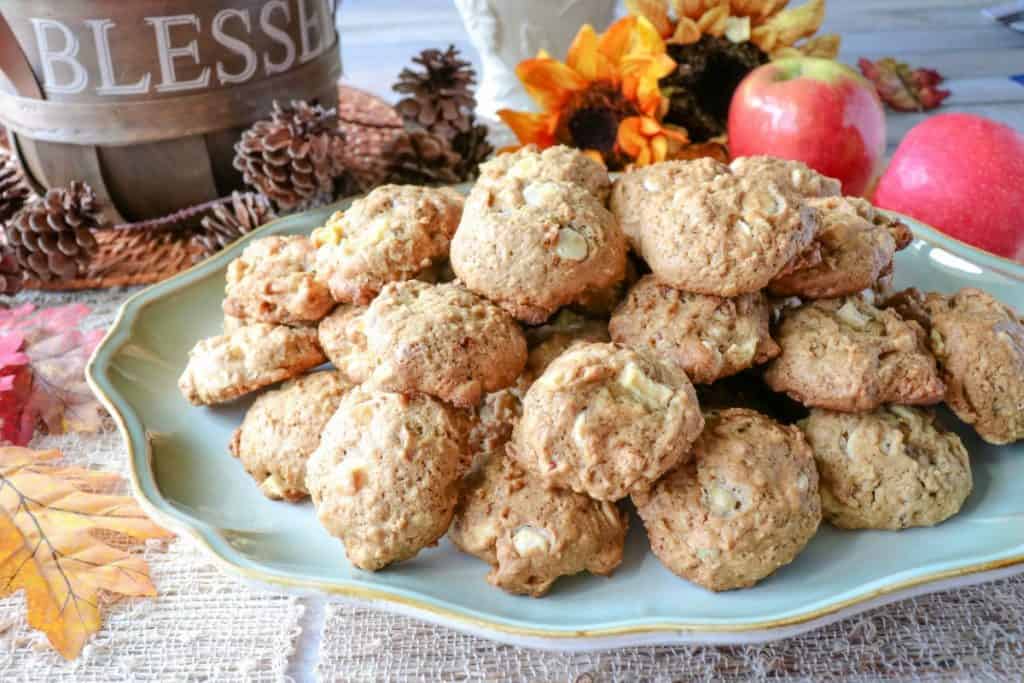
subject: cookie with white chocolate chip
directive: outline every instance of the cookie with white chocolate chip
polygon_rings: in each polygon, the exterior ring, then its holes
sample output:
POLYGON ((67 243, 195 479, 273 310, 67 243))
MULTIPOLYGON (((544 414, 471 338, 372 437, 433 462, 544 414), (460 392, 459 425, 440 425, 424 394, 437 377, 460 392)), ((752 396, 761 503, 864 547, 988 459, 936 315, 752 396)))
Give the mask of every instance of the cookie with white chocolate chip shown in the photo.
POLYGON ((925 405, 937 403, 942 399, 945 387, 939 376, 935 360, 925 346, 925 333, 916 322, 904 319, 893 310, 877 308, 858 295, 844 298, 818 300, 784 312, 774 337, 783 351, 767 368, 763 378, 773 390, 786 393, 806 406, 849 412, 871 411, 886 403, 925 405))
POLYGON ((618 221, 632 249, 638 253, 642 253, 642 243, 647 224, 652 220, 653 214, 676 194, 686 194, 694 188, 720 175, 730 173, 727 166, 713 159, 705 157, 693 160, 672 160, 646 166, 623 173, 614 182, 609 202, 609 208, 618 221))
POLYGON ((178 382, 179 389, 185 398, 194 405, 205 405, 226 402, 274 383, 295 377, 327 360, 317 341, 316 329, 309 327, 298 328, 262 323, 255 323, 239 327, 228 333, 199 341, 189 353, 188 363, 178 382))
POLYGON ((607 576, 622 562, 628 518, 614 503, 594 500, 584 495, 561 489, 550 488, 540 479, 524 471, 504 453, 493 453, 481 470, 467 477, 448 536, 460 550, 484 560, 493 567, 487 577, 488 582, 509 592, 539 597, 546 594, 556 579, 584 571, 607 576))
POLYGON ((799 428, 782 425, 748 408, 706 412, 704 430, 693 446, 693 459, 668 473, 650 491, 632 496, 646 530, 655 556, 674 573, 707 589, 719 591, 750 587, 795 559, 815 534, 822 518, 817 472, 811 450, 799 428))
POLYGON ((799 423, 813 451, 818 468, 824 517, 835 526, 848 529, 882 529, 893 530, 939 524, 959 511, 972 489, 972 477, 967 450, 957 435, 939 426, 930 410, 892 404, 870 413, 852 414, 813 409, 809 417, 799 423))
POLYGON ((430 284, 414 280, 389 283, 366 309, 343 309, 323 322, 320 335, 338 366, 353 382, 369 381, 378 387, 394 391, 426 393, 461 407, 476 406, 484 394, 510 386, 523 370, 527 356, 526 342, 520 327, 510 315, 494 304, 466 289, 459 283, 430 284))
POLYGON ((336 371, 321 371, 302 376, 258 397, 246 413, 242 423, 234 432, 229 447, 231 453, 240 460, 245 469, 256 481, 264 495, 272 499, 300 500, 308 495, 305 480, 307 459, 319 444, 322 430, 352 385, 336 371))
POLYGON ((448 530, 458 497, 458 483, 468 464, 467 438, 470 424, 466 414, 424 394, 406 395, 375 390, 364 386, 355 388, 346 395, 325 427, 319 446, 308 459, 306 481, 318 518, 330 534, 342 540, 348 560, 357 568, 374 571, 416 555, 422 549, 433 544, 448 530))
POLYGON ((461 194, 449 188, 434 188, 406 185, 383 185, 357 200, 347 209, 333 214, 324 226, 313 232, 312 241, 317 247, 316 264, 319 276, 327 283, 335 301, 366 304, 389 282, 411 279, 445 257, 462 214, 464 200, 461 194))
POLYGON ((613 501, 648 488, 664 473, 689 457, 690 446, 703 425, 694 388, 683 371, 672 365, 615 344, 583 343, 573 346, 556 358, 530 387, 523 401, 523 415, 515 427, 509 451, 519 464, 553 486, 564 487, 600 500, 613 501))
POLYGON ((316 322, 326 315, 334 304, 327 286, 317 278, 314 271, 315 247, 306 236, 271 236, 251 242, 239 256, 230 263, 226 272, 226 289, 223 309, 226 317, 244 319, 248 322, 260 322, 280 324, 296 324, 316 322))
POLYGON ((614 218, 591 193, 579 185, 552 181, 537 181, 521 187, 521 200, 517 198, 518 184, 509 193, 481 187, 477 200, 471 199, 472 211, 467 210, 452 242, 450 259, 453 270, 469 289, 499 304, 517 318, 532 325, 542 323, 560 307, 580 301, 587 291, 611 286, 624 278, 626 266, 626 241, 614 218))
POLYGON ((707 384, 770 360, 780 353, 769 332, 770 307, 762 292, 744 294, 732 299, 680 291, 661 282, 649 275, 641 279, 629 292, 624 302, 616 310, 608 324, 613 341, 642 351, 653 353, 683 369, 693 383, 707 384))
POLYGON ((606 167, 580 150, 561 145, 556 145, 540 150, 534 145, 527 145, 513 152, 498 155, 479 165, 479 176, 472 192, 487 188, 500 190, 508 187, 507 181, 511 179, 523 185, 540 181, 557 181, 575 184, 584 188, 603 204, 607 199, 612 185, 606 167))
POLYGON ((641 246, 642 255, 655 275, 663 282, 683 290, 724 297, 759 291, 782 272, 811 245, 820 225, 820 212, 806 203, 806 198, 795 191, 789 183, 773 180, 771 176, 723 173, 682 192, 660 193, 652 200, 646 219, 641 246))

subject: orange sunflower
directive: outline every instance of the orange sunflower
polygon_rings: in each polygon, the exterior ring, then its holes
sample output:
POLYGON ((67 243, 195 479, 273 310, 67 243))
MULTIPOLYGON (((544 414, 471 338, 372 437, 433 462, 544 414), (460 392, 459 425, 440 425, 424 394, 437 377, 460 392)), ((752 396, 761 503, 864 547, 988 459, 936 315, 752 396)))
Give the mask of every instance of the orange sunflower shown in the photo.
POLYGON ((630 163, 649 163, 665 159, 672 142, 685 141, 685 131, 664 129, 658 121, 664 113, 667 103, 659 88, 658 81, 675 69, 675 63, 666 53, 665 42, 646 16, 630 16, 616 22, 601 36, 589 25, 583 26, 571 45, 564 64, 542 50, 535 58, 522 61, 515 70, 527 92, 540 108, 540 113, 500 110, 498 114, 517 136, 521 144, 535 144, 542 148, 558 144, 566 144, 600 156, 609 168, 620 168, 630 163))

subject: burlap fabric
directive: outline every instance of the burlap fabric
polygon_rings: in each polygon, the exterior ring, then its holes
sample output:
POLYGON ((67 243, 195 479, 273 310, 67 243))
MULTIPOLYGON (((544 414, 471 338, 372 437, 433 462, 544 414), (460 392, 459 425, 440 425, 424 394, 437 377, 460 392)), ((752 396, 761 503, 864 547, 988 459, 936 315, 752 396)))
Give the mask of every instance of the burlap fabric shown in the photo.
MULTIPOLYGON (((811 681, 834 680, 869 681, 1024 681, 1024 577, 904 601, 783 642, 747 647, 647 647, 595 653, 565 654, 530 651, 501 645, 409 619, 363 608, 254 589, 218 571, 188 540, 180 539, 165 547, 156 543, 145 551, 161 596, 155 600, 122 600, 106 609, 104 628, 75 662, 67 663, 50 650, 43 637, 27 629, 21 595, 0 600, 0 681, 341 681, 642 681, 811 681)), ((71 461, 123 472, 127 463, 119 435, 111 433, 38 438, 33 446, 61 448, 71 461)), ((71 295, 22 293, 17 299, 44 306, 79 301, 94 307, 88 325, 107 326, 129 289, 71 295)))

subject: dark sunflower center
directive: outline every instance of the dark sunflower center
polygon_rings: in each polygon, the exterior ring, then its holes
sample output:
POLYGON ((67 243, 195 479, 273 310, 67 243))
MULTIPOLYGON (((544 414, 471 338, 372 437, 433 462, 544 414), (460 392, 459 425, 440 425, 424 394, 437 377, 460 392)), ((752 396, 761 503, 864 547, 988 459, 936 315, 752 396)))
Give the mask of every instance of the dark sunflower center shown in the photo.
POLYGON ((619 124, 622 120, 638 113, 634 104, 623 97, 620 92, 609 83, 595 82, 585 90, 576 94, 566 107, 566 114, 563 118, 563 127, 558 133, 563 142, 582 149, 591 149, 599 151, 606 158, 613 153, 617 136, 619 124))
POLYGON ((668 45, 668 53, 677 63, 677 70, 659 82, 670 102, 665 121, 686 127, 692 141, 699 142, 724 132, 732 95, 742 79, 754 68, 768 60, 767 55, 751 42, 735 44, 723 38, 705 35, 696 43, 685 45, 668 45))

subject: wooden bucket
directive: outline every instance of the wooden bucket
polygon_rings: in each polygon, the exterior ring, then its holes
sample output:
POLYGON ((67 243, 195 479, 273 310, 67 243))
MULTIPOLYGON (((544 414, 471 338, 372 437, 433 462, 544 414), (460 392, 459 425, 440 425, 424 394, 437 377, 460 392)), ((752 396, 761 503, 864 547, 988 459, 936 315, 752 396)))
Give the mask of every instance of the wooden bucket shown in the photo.
POLYGON ((121 223, 154 218, 228 194, 241 186, 241 176, 232 168, 233 147, 244 127, 269 114, 273 100, 305 99, 335 107, 341 67, 334 21, 337 0, 6 0, 0 6, 0 72, 0 121, 9 131, 11 142, 37 192, 81 179, 89 183, 108 207, 107 221, 121 223))

